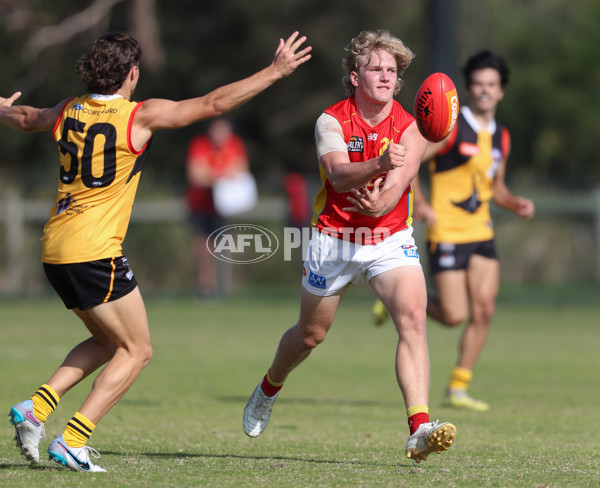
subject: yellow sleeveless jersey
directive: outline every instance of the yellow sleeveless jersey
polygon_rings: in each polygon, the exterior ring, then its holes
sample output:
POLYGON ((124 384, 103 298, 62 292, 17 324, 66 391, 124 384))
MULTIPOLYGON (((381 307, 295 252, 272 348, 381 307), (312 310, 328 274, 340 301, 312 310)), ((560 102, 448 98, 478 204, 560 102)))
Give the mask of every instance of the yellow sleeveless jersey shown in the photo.
POLYGON ((60 172, 57 197, 43 232, 42 243, 42 261, 51 264, 80 263, 122 255, 121 245, 127 230, 144 159, 148 148, 148 144, 139 152, 131 146, 130 133, 134 115, 141 104, 118 97, 85 95, 71 100, 65 105, 53 131, 53 138, 58 144, 60 163, 60 172))
POLYGON ((430 202, 438 221, 427 229, 427 240, 433 243, 445 242, 459 244, 490 240, 494 235, 489 203, 493 195, 493 180, 500 163, 507 158, 510 139, 508 130, 496 122, 492 133, 478 128, 468 108, 464 107, 459 115, 456 127, 449 137, 444 148, 429 164, 430 178, 430 202))

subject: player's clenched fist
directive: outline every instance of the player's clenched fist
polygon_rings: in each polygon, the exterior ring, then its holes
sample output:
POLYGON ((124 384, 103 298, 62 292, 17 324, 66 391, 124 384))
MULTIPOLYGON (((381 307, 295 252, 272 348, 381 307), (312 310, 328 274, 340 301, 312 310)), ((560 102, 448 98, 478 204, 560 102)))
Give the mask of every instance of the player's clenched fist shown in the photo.
POLYGON ((386 150, 380 158, 380 165, 382 169, 387 170, 391 170, 397 167, 401 167, 404 165, 406 153, 406 147, 402 145, 395 143, 391 142, 386 150))

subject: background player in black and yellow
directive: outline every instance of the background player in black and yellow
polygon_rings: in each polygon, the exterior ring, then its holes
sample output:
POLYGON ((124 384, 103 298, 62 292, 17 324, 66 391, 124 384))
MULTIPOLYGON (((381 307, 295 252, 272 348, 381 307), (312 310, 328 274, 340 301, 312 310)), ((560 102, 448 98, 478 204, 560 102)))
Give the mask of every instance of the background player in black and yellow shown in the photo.
MULTIPOLYGON (((482 411, 490 409, 487 403, 474 399, 467 394, 473 370, 482 351, 488 335, 500 283, 500 268, 494 240, 494 234, 489 205, 490 201, 525 218, 532 218, 535 208, 531 200, 512 194, 505 184, 506 163, 510 150, 510 138, 508 130, 495 120, 497 104, 502 100, 509 73, 505 60, 489 51, 485 50, 470 56, 463 69, 467 92, 468 104, 462 107, 455 130, 442 142, 428 145, 422 161, 429 161, 430 187, 430 200, 426 200, 417 178, 413 182, 415 219, 426 221, 430 264, 438 296, 428 296, 427 315, 445 325, 456 326, 467 323, 459 345, 459 356, 451 375, 443 403, 447 406, 482 411)), ((386 313, 379 303, 374 306, 374 316, 381 322, 386 313)))
POLYGON ((39 461, 38 445, 44 434, 44 422, 57 406, 61 397, 83 379, 105 364, 95 379, 90 393, 63 431, 48 447, 50 458, 76 471, 106 471, 91 462, 87 442, 97 423, 125 393, 151 358, 152 351, 145 307, 134 276, 120 247, 125 236, 145 155, 154 132, 161 129, 176 129, 223 114, 241 105, 310 59, 310 47, 303 47, 306 38, 296 32, 286 40, 280 39, 273 62, 264 69, 245 79, 216 89, 204 96, 180 101, 153 98, 139 104, 131 100, 140 76, 139 64, 142 50, 136 40, 121 33, 109 33, 98 38, 76 66, 89 94, 63 101, 52 108, 41 109, 25 106, 12 106, 21 94, 17 92, 7 99, 0 97, 0 123, 24 132, 51 131, 59 152, 60 172, 57 197, 44 230, 42 241, 44 269, 49 280, 67 307, 81 319, 91 334, 90 338, 75 346, 49 380, 28 399, 13 406, 9 414, 18 447, 33 464, 39 461))

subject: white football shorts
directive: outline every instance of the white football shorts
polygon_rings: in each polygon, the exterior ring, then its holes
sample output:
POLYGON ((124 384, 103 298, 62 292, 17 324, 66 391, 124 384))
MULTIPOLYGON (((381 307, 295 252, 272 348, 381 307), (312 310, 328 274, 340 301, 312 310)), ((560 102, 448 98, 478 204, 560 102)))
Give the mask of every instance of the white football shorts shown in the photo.
POLYGON ((374 245, 363 245, 340 239, 325 233, 314 231, 308 246, 303 268, 302 285, 311 294, 319 296, 329 296, 337 293, 350 283, 358 285, 367 283, 373 277, 389 270, 404 266, 421 266, 417 249, 413 236, 413 229, 410 227, 392 235, 374 245))

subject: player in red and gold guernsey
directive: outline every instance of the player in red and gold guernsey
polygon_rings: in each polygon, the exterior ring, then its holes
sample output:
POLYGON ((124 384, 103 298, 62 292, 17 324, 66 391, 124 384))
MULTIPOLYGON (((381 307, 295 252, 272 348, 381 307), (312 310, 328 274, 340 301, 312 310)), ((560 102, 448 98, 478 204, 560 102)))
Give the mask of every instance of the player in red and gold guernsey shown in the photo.
POLYGON ((202 120, 219 116, 243 104, 310 59, 310 47, 303 47, 306 38, 296 32, 286 40, 280 39, 273 62, 250 77, 216 89, 204 96, 180 101, 153 99, 138 103, 131 100, 139 78, 140 46, 131 36, 111 32, 98 38, 76 66, 88 91, 86 95, 62 101, 53 108, 42 109, 12 105, 21 94, 17 92, 9 98, 0 98, 0 122, 24 132, 51 131, 59 152, 60 166, 58 194, 42 237, 44 269, 49 280, 67 307, 81 319, 91 334, 90 338, 75 346, 49 380, 36 391, 31 398, 13 406, 9 415, 14 428, 17 445, 32 464, 39 461, 39 443, 44 434, 44 424, 57 405, 61 397, 82 380, 106 363, 95 379, 90 393, 61 434, 50 444, 48 451, 51 459, 75 471, 106 471, 90 461, 90 448, 86 444, 97 423, 125 393, 151 358, 152 351, 145 307, 134 276, 122 252, 121 245, 126 233, 145 155, 153 135, 157 130, 181 128, 202 120))
POLYGON ((510 151, 510 140, 508 130, 495 120, 496 107, 504 95, 504 88, 508 80, 508 70, 504 59, 488 51, 482 51, 470 57, 464 68, 468 100, 468 105, 462 108, 455 128, 445 141, 428 146, 423 160, 430 160, 430 202, 425 198, 417 179, 413 184, 415 192, 415 215, 427 223, 430 265, 439 296, 428 296, 427 314, 444 325, 455 326, 467 322, 459 347, 458 360, 452 372, 443 402, 445 406, 481 411, 489 410, 489 405, 468 395, 467 389, 472 379, 473 370, 485 344, 495 309, 495 302, 499 287, 500 274, 489 201, 524 218, 532 218, 535 208, 531 200, 512 194, 505 184, 506 161, 510 151))
POLYGON ((403 83, 401 77, 414 55, 402 42, 387 31, 375 31, 363 31, 348 44, 344 61, 346 72, 344 81, 349 97, 327 109, 317 121, 315 132, 319 167, 323 186, 315 201, 314 230, 304 265, 299 322, 284 333, 270 368, 249 399, 243 415, 244 432, 251 437, 258 437, 267 426, 273 405, 287 376, 325 337, 332 324, 338 307, 349 285, 367 282, 392 313, 399 337, 396 356, 397 381, 404 397, 410 431, 405 454, 419 463, 432 452, 441 452, 452 444, 457 429, 450 423, 430 422, 428 411, 429 363, 425 331, 426 299, 425 281, 412 235, 412 195, 410 184, 418 170, 426 145, 413 118, 393 99, 403 83))

